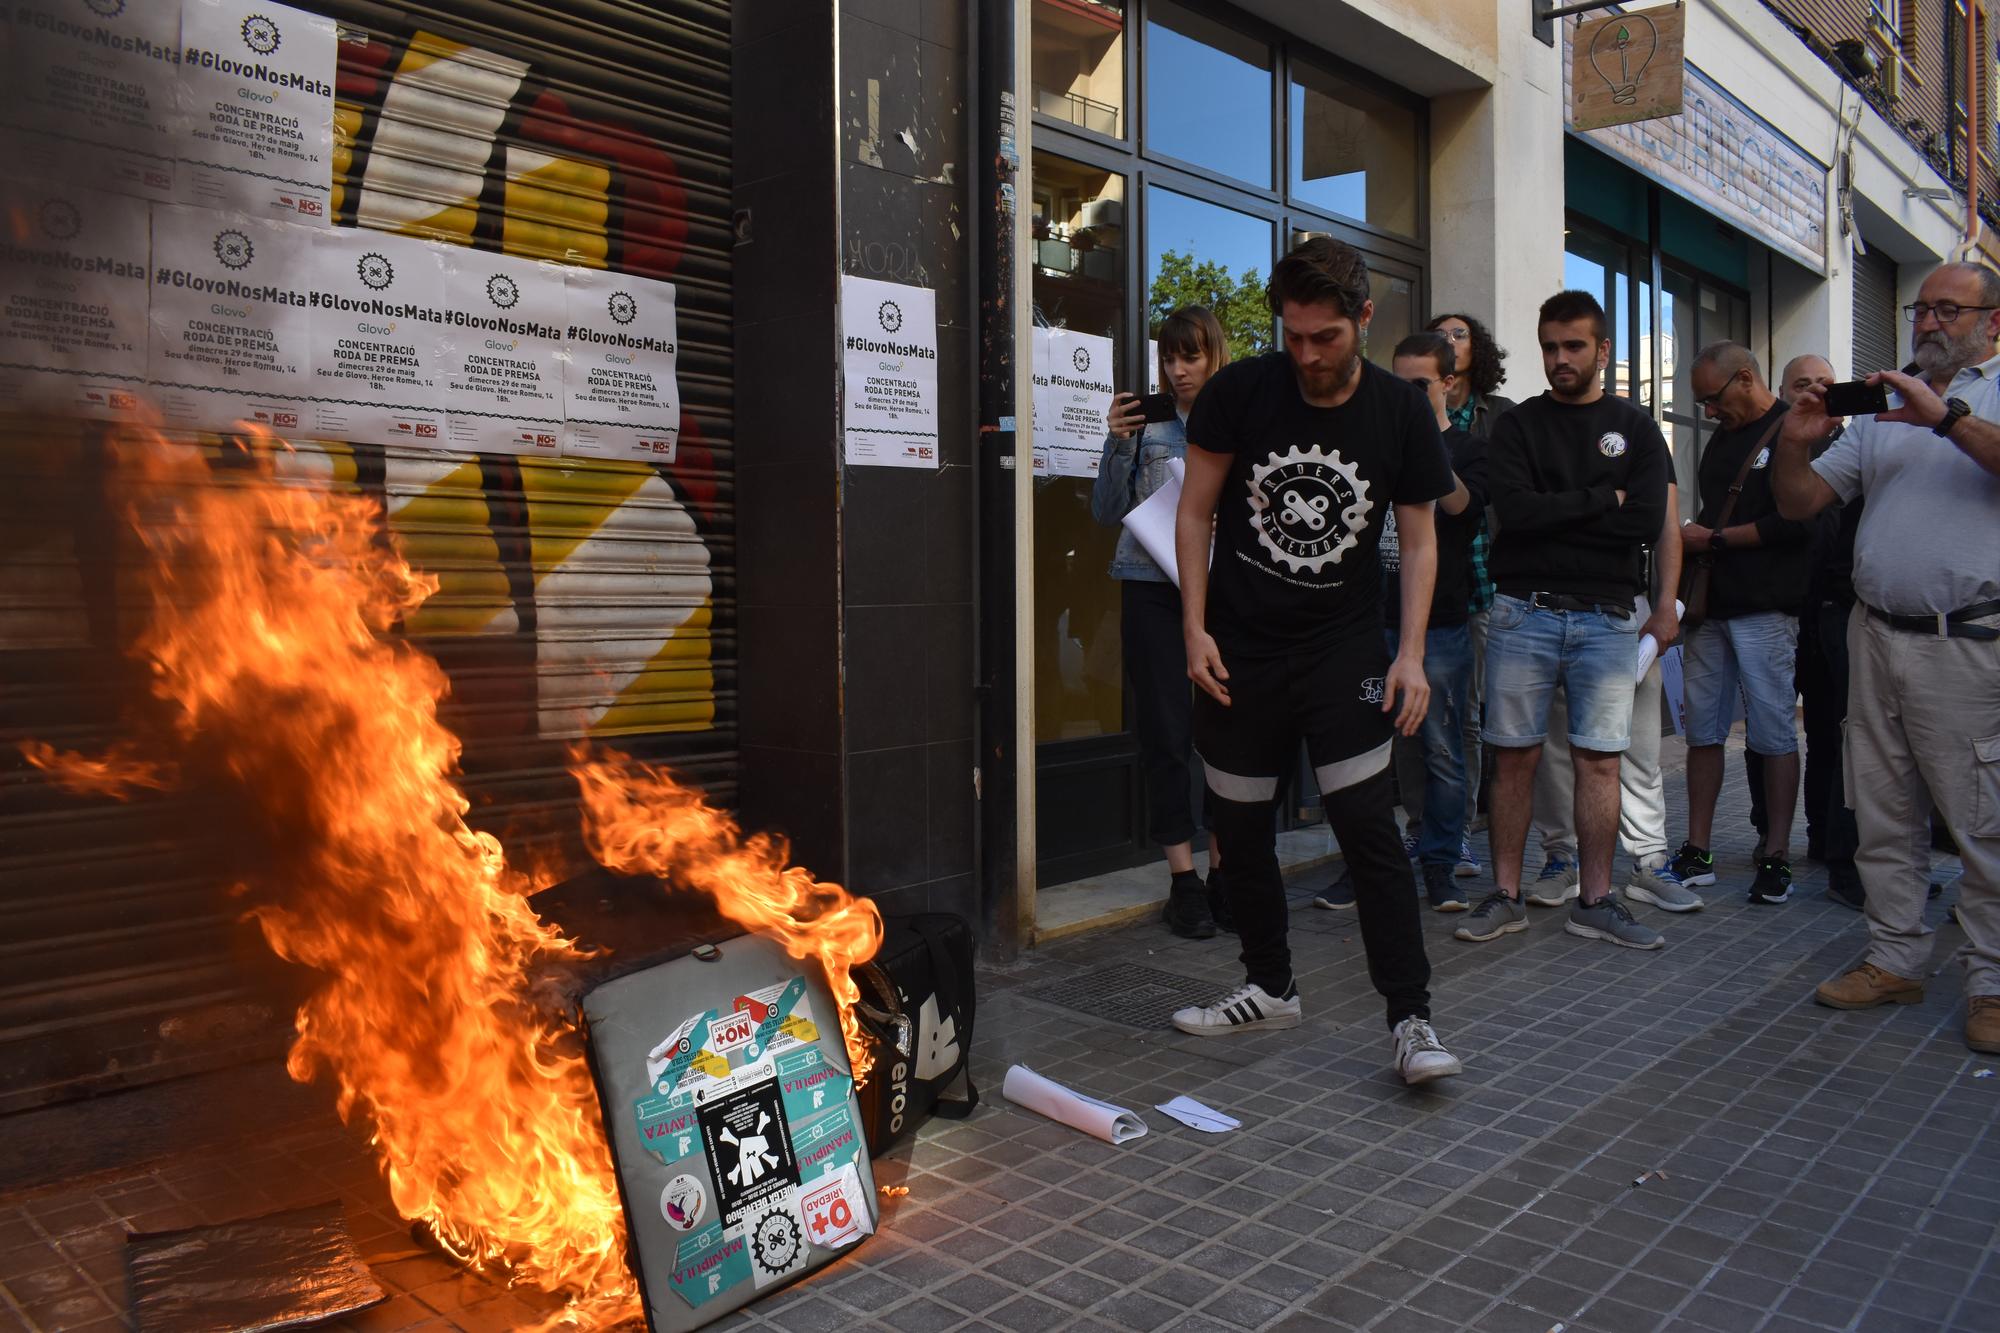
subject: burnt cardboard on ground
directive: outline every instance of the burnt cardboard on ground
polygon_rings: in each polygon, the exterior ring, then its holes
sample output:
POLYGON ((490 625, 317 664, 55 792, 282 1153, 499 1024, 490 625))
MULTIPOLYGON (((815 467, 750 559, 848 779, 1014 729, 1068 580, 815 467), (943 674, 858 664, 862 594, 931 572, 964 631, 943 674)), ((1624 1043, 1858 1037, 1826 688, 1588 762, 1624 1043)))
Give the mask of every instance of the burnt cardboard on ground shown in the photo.
POLYGON ((342 1204, 338 1200, 213 1226, 128 1235, 126 1249, 135 1333, 249 1333, 306 1327, 363 1310, 386 1299, 347 1231, 342 1204))

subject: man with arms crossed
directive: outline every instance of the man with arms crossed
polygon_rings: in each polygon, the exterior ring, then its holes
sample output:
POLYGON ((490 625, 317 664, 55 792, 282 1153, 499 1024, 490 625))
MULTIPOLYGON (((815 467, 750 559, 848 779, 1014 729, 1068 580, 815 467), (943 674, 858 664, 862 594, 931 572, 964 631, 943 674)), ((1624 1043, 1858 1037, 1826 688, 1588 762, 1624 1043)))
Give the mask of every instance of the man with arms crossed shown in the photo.
POLYGON ((1462 1071, 1429 1024, 1429 967, 1411 873, 1394 821, 1389 771, 1392 734, 1414 735, 1426 712, 1425 633, 1437 562, 1432 502, 1456 489, 1425 393, 1360 358, 1362 336, 1373 313, 1365 261, 1351 246, 1320 236, 1301 243, 1274 268, 1267 298, 1283 324, 1284 350, 1232 363, 1209 380, 1191 413, 1177 540, 1189 675, 1196 685, 1195 740, 1206 770, 1212 830, 1228 850, 1230 883, 1247 982, 1212 1005, 1175 1013, 1175 1027, 1202 1037, 1299 1025, 1302 1011, 1288 945, 1287 904, 1275 851, 1275 813, 1281 778, 1304 740, 1332 829, 1352 869, 1371 980, 1385 998, 1399 1075, 1415 1084, 1462 1071), (1401 540, 1401 637, 1393 664, 1384 650, 1378 541, 1392 506, 1401 540))
POLYGON ((1527 928, 1519 885, 1535 777, 1553 692, 1560 684, 1566 696, 1581 893, 1565 924, 1566 932, 1643 950, 1661 948, 1661 935, 1636 921, 1609 888, 1619 816, 1619 756, 1630 746, 1639 627, 1633 605, 1643 586, 1641 550, 1661 532, 1667 489, 1667 448, 1653 420, 1631 402, 1604 392, 1602 379, 1610 348, 1606 318, 1597 300, 1583 291, 1562 291, 1543 304, 1537 328, 1550 391, 1512 408, 1497 424, 1490 446, 1489 475, 1498 532, 1490 563, 1497 591, 1489 627, 1486 744, 1496 750, 1497 778, 1489 827, 1497 885, 1454 934, 1478 943, 1527 928))
POLYGON ((1845 1010, 1921 1001, 1932 946, 1924 916, 1928 877, 1926 826, 1931 798, 1943 809, 1964 864, 1957 915, 1966 935, 1966 1044, 1975 1051, 2000 1054, 2000 356, 2000 274, 1977 264, 1946 264, 1930 274, 1906 312, 1914 323, 1912 348, 1921 377, 1887 370, 1868 377, 1901 395, 1901 405, 1873 417, 1860 417, 1816 460, 1810 450, 1835 428, 1818 388, 1801 391, 1783 427, 1773 461, 1773 486, 1781 514, 1802 521, 1837 501, 1867 500, 1856 529, 1853 581, 1857 602, 1849 624, 1850 693, 1845 780, 1856 814, 1870 948, 1860 966, 1817 987, 1818 1002, 1845 1010))

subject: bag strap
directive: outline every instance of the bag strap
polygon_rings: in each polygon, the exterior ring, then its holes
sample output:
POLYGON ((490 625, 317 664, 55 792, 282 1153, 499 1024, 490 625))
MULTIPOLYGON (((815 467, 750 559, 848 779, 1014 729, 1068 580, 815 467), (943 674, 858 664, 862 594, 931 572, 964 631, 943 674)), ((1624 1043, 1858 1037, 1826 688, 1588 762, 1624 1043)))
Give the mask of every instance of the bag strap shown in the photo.
POLYGON ((947 996, 944 980, 956 971, 944 943, 942 932, 928 919, 910 921, 911 926, 924 940, 931 958, 933 994, 948 1002, 955 1033, 961 1043, 961 1075, 967 1094, 963 1099, 939 1097, 933 1107, 935 1114, 954 1120, 967 1118, 979 1104, 979 1095, 971 1074, 971 1025, 959 1002, 955 987, 947 996))
POLYGON ((1756 460, 1777 434, 1785 418, 1781 414, 1766 430, 1754 446, 1747 452, 1746 457, 1727 492, 1728 497, 1713 527, 1718 530, 1727 527, 1747 480, 1748 474, 1754 467, 1756 460))

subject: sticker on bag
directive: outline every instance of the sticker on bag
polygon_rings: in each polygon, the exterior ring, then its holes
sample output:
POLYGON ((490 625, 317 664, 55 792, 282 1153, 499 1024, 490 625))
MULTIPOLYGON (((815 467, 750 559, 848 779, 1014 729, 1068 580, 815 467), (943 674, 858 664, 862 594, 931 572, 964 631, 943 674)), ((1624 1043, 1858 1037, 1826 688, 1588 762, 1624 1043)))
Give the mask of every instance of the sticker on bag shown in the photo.
POLYGON ((850 1245, 874 1231, 867 1197, 854 1162, 849 1162, 831 1175, 814 1184, 802 1186, 798 1192, 799 1208, 809 1237, 814 1244, 830 1249, 850 1245))
POLYGON ((717 1221, 679 1241, 670 1280, 672 1287, 690 1306, 698 1308, 708 1300, 752 1277, 748 1243, 740 1231, 728 1232, 717 1221))

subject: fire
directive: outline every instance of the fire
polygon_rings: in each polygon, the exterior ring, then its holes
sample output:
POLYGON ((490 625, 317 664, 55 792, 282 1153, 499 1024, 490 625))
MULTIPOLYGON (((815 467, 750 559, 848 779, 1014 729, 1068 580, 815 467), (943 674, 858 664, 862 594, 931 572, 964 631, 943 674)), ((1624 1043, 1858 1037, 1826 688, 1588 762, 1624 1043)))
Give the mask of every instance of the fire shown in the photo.
POLYGON ((150 760, 133 747, 98 761, 34 749, 29 756, 91 792, 164 781, 170 759, 192 780, 227 781, 241 796, 245 820, 273 849, 250 910, 275 952, 318 971, 324 981, 299 1011, 288 1069, 300 1081, 329 1072, 342 1118, 365 1124, 396 1207, 465 1261, 570 1297, 573 1322, 600 1325, 639 1315, 638 1289, 625 1264, 621 1201, 580 1039, 549 984, 577 949, 532 910, 496 839, 466 826, 467 800, 451 780, 461 747, 436 716, 448 680, 433 660, 383 636, 436 587, 383 541, 374 503, 275 480, 264 441, 255 466, 211 471, 199 451, 145 435, 118 448, 125 509, 145 550, 149 620, 133 649, 147 662, 172 734, 154 737, 150 760))
POLYGON ((647 875, 709 893, 730 920, 778 941, 793 957, 819 964, 835 1000, 856 1085, 865 1083, 873 1060, 860 1032, 855 1009, 860 994, 851 969, 873 957, 882 939, 882 917, 872 901, 853 897, 837 884, 818 881, 804 868, 787 865, 789 849, 783 841, 760 835, 745 838, 732 820, 660 768, 612 751, 597 759, 578 752, 571 767, 582 788, 586 844, 595 859, 616 872, 647 875))

